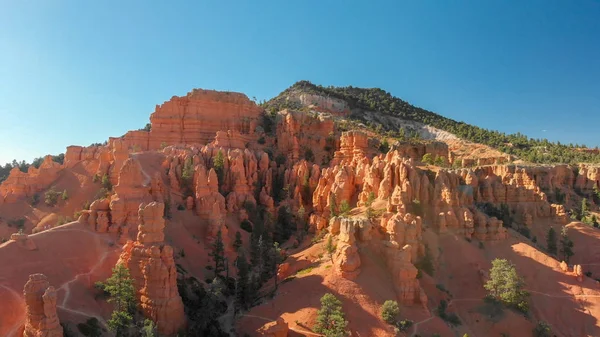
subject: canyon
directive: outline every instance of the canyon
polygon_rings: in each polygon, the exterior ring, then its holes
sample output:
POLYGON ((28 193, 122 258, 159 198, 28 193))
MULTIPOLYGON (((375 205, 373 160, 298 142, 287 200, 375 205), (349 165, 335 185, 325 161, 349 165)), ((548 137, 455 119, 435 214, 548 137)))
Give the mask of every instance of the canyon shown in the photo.
MULTIPOLYGON (((63 164, 46 157, 39 168, 30 167, 27 173, 15 168, 0 186, 0 249, 0 298, 7 299, 0 311, 0 336, 61 336, 67 328, 74 335, 83 335, 77 326, 94 316, 107 334, 112 306, 96 294, 95 283, 107 279, 115 265, 127 266, 134 284, 138 315, 154 322, 160 335, 174 336, 194 325, 187 292, 188 280, 197 293, 210 293, 226 304, 217 320, 223 333, 258 336, 312 336, 320 297, 329 292, 339 295, 347 315, 349 331, 358 336, 411 336, 438 333, 444 336, 456 334, 530 336, 536 321, 548 321, 558 336, 600 335, 600 286, 584 272, 596 272, 594 253, 577 253, 570 265, 547 254, 544 239, 549 228, 569 228, 579 249, 597 244, 598 230, 569 219, 569 212, 587 198, 593 211, 597 210, 593 195, 600 184, 600 167, 589 164, 536 165, 515 161, 508 155, 483 145, 470 143, 432 127, 423 127, 429 138, 409 141, 395 139, 350 119, 353 110, 347 101, 307 93, 287 98, 297 106, 269 112, 240 93, 197 89, 158 105, 150 116, 150 130, 137 130, 109 139, 105 145, 67 147, 63 164), (235 295, 219 290, 213 260, 214 248, 222 243, 227 277, 233 281, 233 293, 238 292, 237 273, 240 250, 251 256, 253 235, 262 227, 273 238, 280 237, 281 261, 276 263, 275 271, 254 293, 266 294, 246 308, 235 307, 235 295), (524 277, 532 297, 530 318, 508 310, 496 323, 479 312, 486 293, 482 285, 493 258, 510 258, 524 277), (402 315, 417 323, 409 331, 397 332, 380 318, 380 305, 388 299, 401 304, 402 315), (441 299, 461 318, 462 326, 450 326, 434 313, 441 299), (425 257, 432 259, 436 274, 429 275, 418 267, 425 257), (48 191, 65 191, 66 198, 47 203, 48 191), (473 151, 474 147, 486 149, 478 158, 473 151), (440 159, 426 164, 425 155, 440 159), (391 143, 389 149, 381 150, 383 141, 391 143)), ((370 112, 366 117, 374 120, 377 114, 370 112)))

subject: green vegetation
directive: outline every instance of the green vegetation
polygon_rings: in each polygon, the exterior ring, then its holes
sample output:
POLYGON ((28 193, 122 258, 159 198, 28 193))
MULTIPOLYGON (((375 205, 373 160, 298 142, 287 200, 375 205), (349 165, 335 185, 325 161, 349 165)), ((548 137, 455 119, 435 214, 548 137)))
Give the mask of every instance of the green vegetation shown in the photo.
POLYGON ((550 337, 552 336, 552 332, 551 328, 546 322, 542 321, 539 321, 533 331, 533 336, 536 337, 550 337))
POLYGON ((564 226, 561 231, 560 248, 560 256, 561 254, 563 260, 568 264, 570 259, 574 254, 573 250, 574 244, 568 235, 568 230, 566 226, 564 226))
POLYGON ((423 156, 421 161, 426 164, 431 165, 435 164, 434 163, 434 159, 432 155, 433 154, 427 153, 424 155, 423 156))
POLYGON ((347 216, 349 213, 351 209, 351 207, 348 201, 347 200, 343 200, 340 205, 340 214, 344 216, 347 216))
POLYGON ((452 326, 457 326, 462 324, 460 320, 456 314, 454 313, 448 313, 446 312, 448 305, 448 304, 445 300, 441 300, 439 305, 437 309, 436 310, 437 315, 452 326))
MULTIPOLYGON (((0 165, 0 184, 9 176, 11 169, 17 168, 23 172, 28 172, 29 167, 32 166, 36 168, 39 168, 43 162, 44 158, 38 157, 33 160, 31 164, 24 161, 19 162, 16 160, 14 160, 10 163, 6 163, 4 166, 0 165)), ((64 159, 64 153, 59 154, 51 156, 53 161, 63 165, 64 159)))
POLYGON ((299 275, 305 275, 310 273, 315 268, 313 267, 308 267, 303 269, 302 269, 297 272, 296 274, 299 275))
POLYGON ((82 334, 87 337, 98 337, 102 336, 102 335, 105 330, 99 325, 99 322, 97 318, 93 317, 88 319, 85 323, 81 323, 77 324, 78 331, 82 334))
POLYGON ((106 281, 96 283, 97 286, 109 294, 108 302, 114 304, 114 309, 111 318, 108 322, 108 326, 111 331, 115 333, 117 337, 122 336, 126 336, 128 330, 132 324, 133 320, 133 315, 135 308, 135 289, 133 284, 133 280, 130 276, 129 271, 123 264, 117 264, 112 270, 112 275, 106 281))
POLYGON ((62 192, 61 199, 64 201, 68 200, 69 196, 68 195, 67 190, 65 190, 62 192))
POLYGON ((325 248, 326 251, 329 256, 332 263, 333 263, 333 255, 336 249, 336 247, 333 243, 332 239, 332 235, 329 235, 327 241, 325 248))
POLYGON ((63 193, 56 191, 53 187, 49 189, 49 190, 45 192, 44 196, 45 204, 49 206, 55 206, 57 202, 59 197, 63 193))
POLYGON ((529 293, 524 290, 525 282, 517 273, 515 266, 506 259, 499 259, 497 258, 492 261, 492 267, 490 271, 490 276, 484 287, 488 292, 488 296, 497 300, 509 307, 512 307, 524 313, 528 312, 528 303, 529 293))
POLYGON ((317 314, 317 322, 314 327, 314 331, 324 335, 327 337, 343 337, 348 335, 346 328, 348 323, 345 319, 341 302, 333 295, 327 292, 321 299, 321 308, 317 314))
POLYGON ((213 244, 212 245, 212 251, 208 255, 212 257, 214 264, 213 270, 216 278, 221 275, 221 274, 226 268, 225 264, 224 245, 222 237, 222 232, 220 228, 213 244))
POLYGON ((390 324, 392 324, 396 323, 398 316, 400 312, 399 306, 397 302, 392 300, 386 300, 382 306, 381 309, 381 316, 384 321, 390 324))
POLYGON ((224 182, 224 178, 225 160, 223 152, 220 149, 215 157, 214 156, 213 163, 213 168, 214 168, 217 175, 219 187, 220 188, 224 182))
POLYGON ((429 247, 426 243, 425 248, 425 254, 421 257, 418 260, 415 264, 415 266, 419 271, 423 271, 428 274, 428 275, 433 276, 435 271, 433 263, 433 258, 429 247))
POLYGON ((242 241, 241 234, 238 230, 237 232, 236 230, 235 239, 233 243, 234 250, 237 252, 239 251, 240 247, 242 247, 242 241))
POLYGON ((380 152, 385 154, 385 153, 389 152, 390 148, 390 147, 389 143, 387 139, 383 139, 380 144, 379 147, 380 152))
POLYGON ((149 319, 145 319, 142 327, 140 333, 141 331, 141 337, 153 337, 158 336, 157 326, 156 325, 153 321, 149 319))
POLYGON ((557 242, 556 231, 552 227, 548 230, 547 237, 547 250, 549 254, 556 255, 557 253, 557 242))
POLYGON ((193 196, 193 189, 194 169, 192 157, 188 157, 185 161, 182 170, 182 188, 185 196, 193 196))
MULTIPOLYGON (((297 104, 285 99, 286 95, 297 91, 341 99, 347 102, 352 109, 371 111, 399 117, 406 120, 420 122, 453 133, 459 137, 473 142, 487 145, 532 163, 578 163, 582 162, 595 163, 600 162, 600 155, 586 151, 578 151, 586 146, 576 144, 563 145, 559 142, 555 143, 545 139, 536 139, 530 138, 520 133, 510 134, 485 129, 447 118, 427 110, 412 105, 379 88, 332 87, 325 87, 313 84, 307 81, 299 81, 276 97, 263 105, 269 111, 278 111, 282 108, 302 108, 297 104)), ((367 123, 366 119, 359 113, 354 113, 353 117, 367 123)), ((386 128, 391 126, 381 125, 386 128)))
POLYGON ((106 174, 105 173, 102 177, 101 183, 104 189, 108 190, 106 191, 111 191, 112 189, 112 184, 108 175, 106 174))

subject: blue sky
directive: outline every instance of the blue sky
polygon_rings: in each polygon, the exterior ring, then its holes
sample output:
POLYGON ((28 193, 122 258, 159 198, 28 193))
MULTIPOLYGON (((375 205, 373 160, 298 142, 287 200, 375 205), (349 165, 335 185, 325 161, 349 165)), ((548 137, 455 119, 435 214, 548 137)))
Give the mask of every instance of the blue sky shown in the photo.
POLYGON ((29 161, 38 156, 63 152, 70 144, 87 145, 145 126, 155 106, 175 95, 183 95, 194 87, 239 91, 263 100, 275 96, 296 81, 306 79, 318 84, 380 87, 409 102, 457 120, 506 132, 521 132, 533 137, 600 146, 597 128, 600 123, 600 0, 567 1, 549 0, 508 1, 341 1, 152 1, 146 0, 108 1, 20 1, 0 0, 0 134, 4 142, 0 147, 0 164, 16 158, 29 161))

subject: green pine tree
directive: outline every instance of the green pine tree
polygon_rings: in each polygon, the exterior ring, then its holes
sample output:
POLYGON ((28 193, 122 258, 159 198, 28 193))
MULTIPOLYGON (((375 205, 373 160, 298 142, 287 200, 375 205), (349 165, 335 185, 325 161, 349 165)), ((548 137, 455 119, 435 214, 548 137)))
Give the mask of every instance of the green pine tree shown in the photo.
POLYGON ((215 277, 219 277, 224 270, 225 272, 225 265, 224 246, 221 229, 218 230, 217 235, 213 244, 212 245, 212 252, 208 255, 213 258, 214 263, 214 267, 215 277))
POLYGON ((130 276, 129 270, 122 264, 117 264, 112 270, 112 276, 103 282, 96 282, 97 286, 110 294, 108 302, 114 304, 114 309, 108 324, 109 329, 115 333, 117 337, 123 336, 127 336, 127 330, 131 327, 133 320, 133 313, 135 309, 135 289, 133 284, 133 280, 130 276))
POLYGON ((570 238, 568 236, 568 230, 566 226, 562 228, 561 233, 561 237, 560 242, 561 246, 560 249, 560 253, 564 261, 568 264, 569 260, 574 254, 573 250, 574 244, 570 238))
POLYGON ((547 236, 547 251, 551 254, 556 255, 557 251, 557 239, 555 230, 551 227, 548 231, 547 236))
POLYGON ((348 323, 345 319, 341 302, 333 295, 327 292, 321 299, 321 309, 318 311, 317 322, 314 327, 314 331, 322 334, 328 337, 343 337, 348 335, 346 328, 348 323))
POLYGON ((518 275, 515 266, 506 259, 494 259, 492 262, 492 266, 489 279, 483 287, 488 291, 488 295, 500 301, 509 306, 514 307, 526 313, 528 309, 528 300, 529 294, 524 289, 525 284, 523 279, 518 275))
POLYGON ((329 256, 332 263, 333 263, 333 255, 336 249, 336 247, 333 243, 332 235, 329 235, 328 238, 325 248, 327 253, 329 256))
POLYGON ((242 242, 241 233, 238 231, 236 231, 235 238, 233 245, 235 251, 238 252, 240 248, 241 246, 242 248, 242 242))
POLYGON ((250 303, 251 299, 251 296, 249 280, 249 271, 250 269, 245 255, 242 249, 241 250, 236 261, 237 274, 235 298, 237 307, 246 309, 250 303))

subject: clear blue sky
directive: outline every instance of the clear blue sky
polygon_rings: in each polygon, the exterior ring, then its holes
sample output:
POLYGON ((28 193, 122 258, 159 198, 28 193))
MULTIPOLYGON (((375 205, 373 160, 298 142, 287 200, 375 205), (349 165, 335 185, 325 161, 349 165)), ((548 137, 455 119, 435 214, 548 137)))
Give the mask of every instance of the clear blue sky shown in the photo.
POLYGON ((340 0, 302 1, 162 1, 137 0, 115 1, 30 1, 0 0, 0 164, 15 158, 28 160, 49 153, 58 154, 71 144, 87 145, 145 126, 155 106, 175 95, 183 95, 194 87, 239 91, 263 100, 274 96, 298 80, 305 79, 318 84, 380 87, 414 104, 458 120, 506 132, 521 132, 530 136, 600 146, 600 0, 459 1, 344 1, 340 0))

